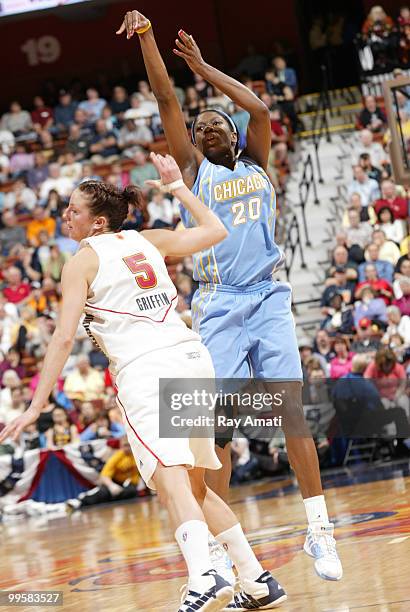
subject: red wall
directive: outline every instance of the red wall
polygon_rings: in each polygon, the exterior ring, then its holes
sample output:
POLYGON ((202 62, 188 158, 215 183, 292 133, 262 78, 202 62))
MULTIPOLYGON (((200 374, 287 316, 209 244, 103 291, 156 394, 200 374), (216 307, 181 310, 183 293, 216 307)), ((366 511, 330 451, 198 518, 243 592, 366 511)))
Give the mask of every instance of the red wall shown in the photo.
MULTIPOLYGON (((0 33, 3 49, 7 50, 8 61, 0 63, 0 76, 2 84, 7 82, 7 88, 1 88, 0 100, 4 103, 15 97, 31 98, 44 79, 56 79, 61 86, 77 76, 92 79, 97 73, 106 73, 119 79, 133 72, 144 72, 137 40, 127 41, 125 37, 119 39, 115 34, 123 15, 130 7, 129 3, 116 2, 98 9, 100 13, 98 20, 86 5, 77 5, 66 11, 71 19, 64 19, 57 12, 34 19, 29 18, 13 22, 0 22, 0 33), (41 38, 51 36, 57 39, 60 51, 57 59, 49 53, 48 40, 41 38)), ((142 0, 138 3, 140 11, 145 12, 152 20, 160 47, 163 52, 170 71, 182 69, 181 60, 172 55, 173 41, 180 26, 195 35, 207 60, 222 67, 225 59, 227 67, 235 65, 245 53, 248 44, 253 43, 258 51, 267 52, 271 50, 275 37, 288 39, 294 48, 301 49, 296 18, 292 0, 282 4, 279 13, 275 8, 276 3, 271 0, 258 0, 258 18, 250 17, 248 4, 243 0, 218 0, 194 4, 188 0, 180 0, 169 5, 170 9, 164 11, 165 2, 150 2, 142 0)))

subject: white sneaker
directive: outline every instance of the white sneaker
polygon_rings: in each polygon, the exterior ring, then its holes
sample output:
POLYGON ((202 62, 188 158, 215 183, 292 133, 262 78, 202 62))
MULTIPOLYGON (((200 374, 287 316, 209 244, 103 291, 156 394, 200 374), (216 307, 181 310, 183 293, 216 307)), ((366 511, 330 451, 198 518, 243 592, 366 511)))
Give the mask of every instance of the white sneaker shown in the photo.
POLYGON ((332 580, 336 581, 341 579, 343 575, 342 565, 336 550, 336 542, 333 536, 334 530, 334 525, 330 523, 326 525, 309 526, 304 546, 305 553, 315 559, 314 565, 316 573, 324 580, 332 580))
POLYGON ((269 571, 264 571, 258 579, 254 580, 244 579, 241 583, 241 591, 235 595, 232 601, 225 609, 226 612, 233 610, 241 611, 261 609, 260 610, 272 609, 277 607, 287 600, 287 596, 283 588, 274 578, 269 571))
POLYGON ((236 582, 236 577, 233 568, 233 563, 222 545, 214 539, 209 538, 209 551, 211 563, 213 568, 225 581, 234 586, 236 582))
POLYGON ((213 580, 205 580, 208 584, 205 591, 199 592, 190 588, 189 583, 186 590, 178 612, 192 612, 196 611, 205 612, 219 612, 224 609, 232 599, 234 592, 232 586, 228 583, 212 569, 202 575, 202 578, 211 579, 213 580))

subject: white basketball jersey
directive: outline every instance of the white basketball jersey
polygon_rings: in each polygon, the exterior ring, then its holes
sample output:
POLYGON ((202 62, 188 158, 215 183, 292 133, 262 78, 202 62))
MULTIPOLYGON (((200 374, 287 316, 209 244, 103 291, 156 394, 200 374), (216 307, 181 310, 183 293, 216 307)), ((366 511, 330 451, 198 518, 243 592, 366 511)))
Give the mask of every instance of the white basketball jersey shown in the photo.
POLYGON ((189 329, 175 311, 177 299, 177 291, 169 276, 163 257, 155 246, 134 230, 129 230, 118 233, 104 234, 84 239, 80 246, 90 245, 99 257, 99 269, 90 289, 85 308, 84 326, 89 336, 101 349, 110 361, 110 368, 114 375, 131 362, 150 352, 194 340, 200 340, 200 336, 189 329))

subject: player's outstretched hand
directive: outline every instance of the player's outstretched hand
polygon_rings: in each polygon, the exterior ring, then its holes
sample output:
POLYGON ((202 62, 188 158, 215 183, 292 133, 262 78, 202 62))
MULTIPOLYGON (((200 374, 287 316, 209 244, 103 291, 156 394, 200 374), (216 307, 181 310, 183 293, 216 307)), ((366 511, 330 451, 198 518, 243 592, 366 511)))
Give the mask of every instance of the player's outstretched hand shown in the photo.
POLYGON ((137 30, 144 28, 149 25, 149 20, 137 10, 128 11, 125 15, 122 23, 120 27, 116 32, 117 35, 121 35, 125 31, 127 35, 127 39, 131 38, 137 30))
POLYGON ((200 50, 193 37, 181 30, 178 33, 179 38, 174 41, 179 49, 173 49, 174 53, 185 60, 188 65, 193 72, 198 73, 204 62, 200 50))
POLYGON ((174 158, 170 155, 163 156, 152 152, 150 155, 151 160, 161 177, 161 182, 152 180, 145 181, 145 183, 151 187, 160 187, 161 185, 166 185, 182 179, 182 174, 174 158))
POLYGON ((7 425, 0 433, 0 443, 1 443, 8 438, 11 438, 14 442, 18 439, 23 430, 29 425, 35 422, 39 417, 40 412, 32 407, 29 407, 23 414, 16 418, 7 425))

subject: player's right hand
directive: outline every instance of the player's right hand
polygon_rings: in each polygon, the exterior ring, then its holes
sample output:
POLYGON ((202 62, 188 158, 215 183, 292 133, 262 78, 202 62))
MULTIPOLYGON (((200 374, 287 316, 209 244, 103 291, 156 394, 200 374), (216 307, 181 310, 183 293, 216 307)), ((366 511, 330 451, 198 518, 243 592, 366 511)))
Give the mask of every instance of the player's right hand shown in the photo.
POLYGON ((116 32, 117 35, 121 35, 125 30, 127 34, 127 39, 131 38, 137 30, 143 28, 149 24, 149 20, 137 10, 128 11, 125 15, 122 23, 120 27, 116 32))
POLYGON ((23 414, 16 418, 7 425, 0 433, 0 443, 4 442, 7 438, 11 438, 14 442, 17 440, 24 429, 29 425, 35 422, 39 418, 40 411, 30 406, 23 414))

